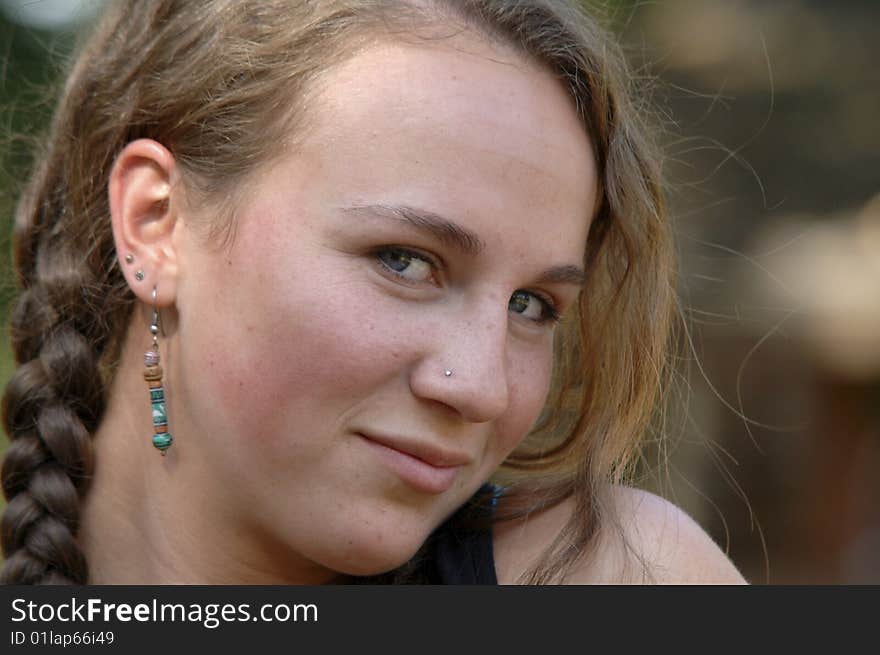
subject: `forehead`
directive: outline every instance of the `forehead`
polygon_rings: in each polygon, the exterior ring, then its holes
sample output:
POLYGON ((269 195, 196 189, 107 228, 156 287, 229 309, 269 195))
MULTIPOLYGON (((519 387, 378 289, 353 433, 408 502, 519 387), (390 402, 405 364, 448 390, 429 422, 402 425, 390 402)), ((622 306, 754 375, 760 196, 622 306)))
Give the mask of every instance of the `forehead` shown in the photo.
POLYGON ((339 201, 354 204, 410 204, 474 224, 489 243, 496 236, 509 240, 519 234, 531 240, 537 233, 572 263, 580 262, 596 194, 596 176, 591 144, 565 87, 549 72, 511 52, 494 48, 476 39, 459 37, 427 44, 379 43, 329 71, 320 81, 313 99, 311 129, 299 149, 321 173, 319 183, 339 201))

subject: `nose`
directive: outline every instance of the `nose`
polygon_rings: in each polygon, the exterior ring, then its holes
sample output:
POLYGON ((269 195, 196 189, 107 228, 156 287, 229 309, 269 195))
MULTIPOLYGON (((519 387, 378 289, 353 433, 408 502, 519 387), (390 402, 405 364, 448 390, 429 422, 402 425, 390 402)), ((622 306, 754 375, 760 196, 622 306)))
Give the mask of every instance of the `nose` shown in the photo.
POLYGON ((465 319, 452 326, 448 323, 437 328, 442 334, 434 334, 433 347, 429 346, 410 374, 410 388, 415 396, 444 404, 456 412, 466 421, 476 423, 488 422, 501 416, 509 407, 510 399, 507 359, 507 311, 503 315, 483 316, 476 320, 465 319))

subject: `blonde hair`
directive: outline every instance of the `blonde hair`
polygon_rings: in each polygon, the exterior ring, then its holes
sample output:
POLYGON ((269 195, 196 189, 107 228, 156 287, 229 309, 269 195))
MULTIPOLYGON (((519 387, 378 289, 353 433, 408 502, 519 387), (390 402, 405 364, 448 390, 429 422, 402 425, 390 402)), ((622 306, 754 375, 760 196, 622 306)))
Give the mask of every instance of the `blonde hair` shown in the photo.
POLYGON ((661 193, 659 165, 646 128, 631 102, 631 81, 619 51, 598 24, 573 3, 552 0, 118 0, 96 28, 73 63, 42 154, 17 210, 14 235, 15 263, 22 291, 12 318, 12 343, 18 367, 3 397, 4 422, 10 441, 1 476, 8 503, 2 522, 5 583, 87 583, 88 565, 76 542, 80 497, 86 493, 93 466, 91 437, 101 420, 134 300, 116 261, 106 190, 110 168, 124 145, 141 137, 164 143, 179 164, 189 192, 223 210, 209 230, 214 238, 233 237, 236 194, 245 178, 277 154, 276 145, 307 130, 310 89, 324 72, 374 40, 416 37, 421 30, 453 25, 510 48, 550 69, 567 88, 592 142, 598 165, 600 198, 586 247, 587 283, 574 312, 557 330, 553 385, 543 413, 532 432, 502 466, 497 478, 508 486, 498 515, 501 519, 523 516, 573 496, 577 512, 524 581, 540 584, 560 580, 590 544, 602 519, 607 483, 624 479, 665 385, 670 328, 675 304, 673 251, 661 193))

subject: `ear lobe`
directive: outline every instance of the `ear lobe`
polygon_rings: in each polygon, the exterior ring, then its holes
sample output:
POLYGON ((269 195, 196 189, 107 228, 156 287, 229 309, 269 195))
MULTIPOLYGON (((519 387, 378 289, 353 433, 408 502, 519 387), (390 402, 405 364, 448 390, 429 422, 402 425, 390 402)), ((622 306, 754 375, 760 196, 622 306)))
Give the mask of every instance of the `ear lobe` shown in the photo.
POLYGON ((110 209, 115 243, 119 262, 129 286, 142 302, 164 306, 172 304, 176 295, 177 255, 172 237, 178 216, 178 208, 172 191, 178 176, 175 159, 165 147, 153 140, 141 139, 129 144, 119 153, 111 171, 108 188, 110 209), (158 290, 155 304, 152 296, 154 287, 158 290))

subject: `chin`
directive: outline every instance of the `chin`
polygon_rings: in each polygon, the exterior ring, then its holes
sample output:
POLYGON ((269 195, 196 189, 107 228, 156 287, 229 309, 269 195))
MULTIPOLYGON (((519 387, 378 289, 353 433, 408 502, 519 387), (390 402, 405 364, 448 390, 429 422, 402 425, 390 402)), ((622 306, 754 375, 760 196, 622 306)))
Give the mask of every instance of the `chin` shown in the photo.
POLYGON ((385 573, 401 566, 410 560, 417 552, 429 535, 420 533, 409 536, 396 531, 389 534, 360 535, 360 539, 352 538, 344 552, 336 552, 322 563, 328 568, 343 574, 360 577, 377 575, 385 573))

